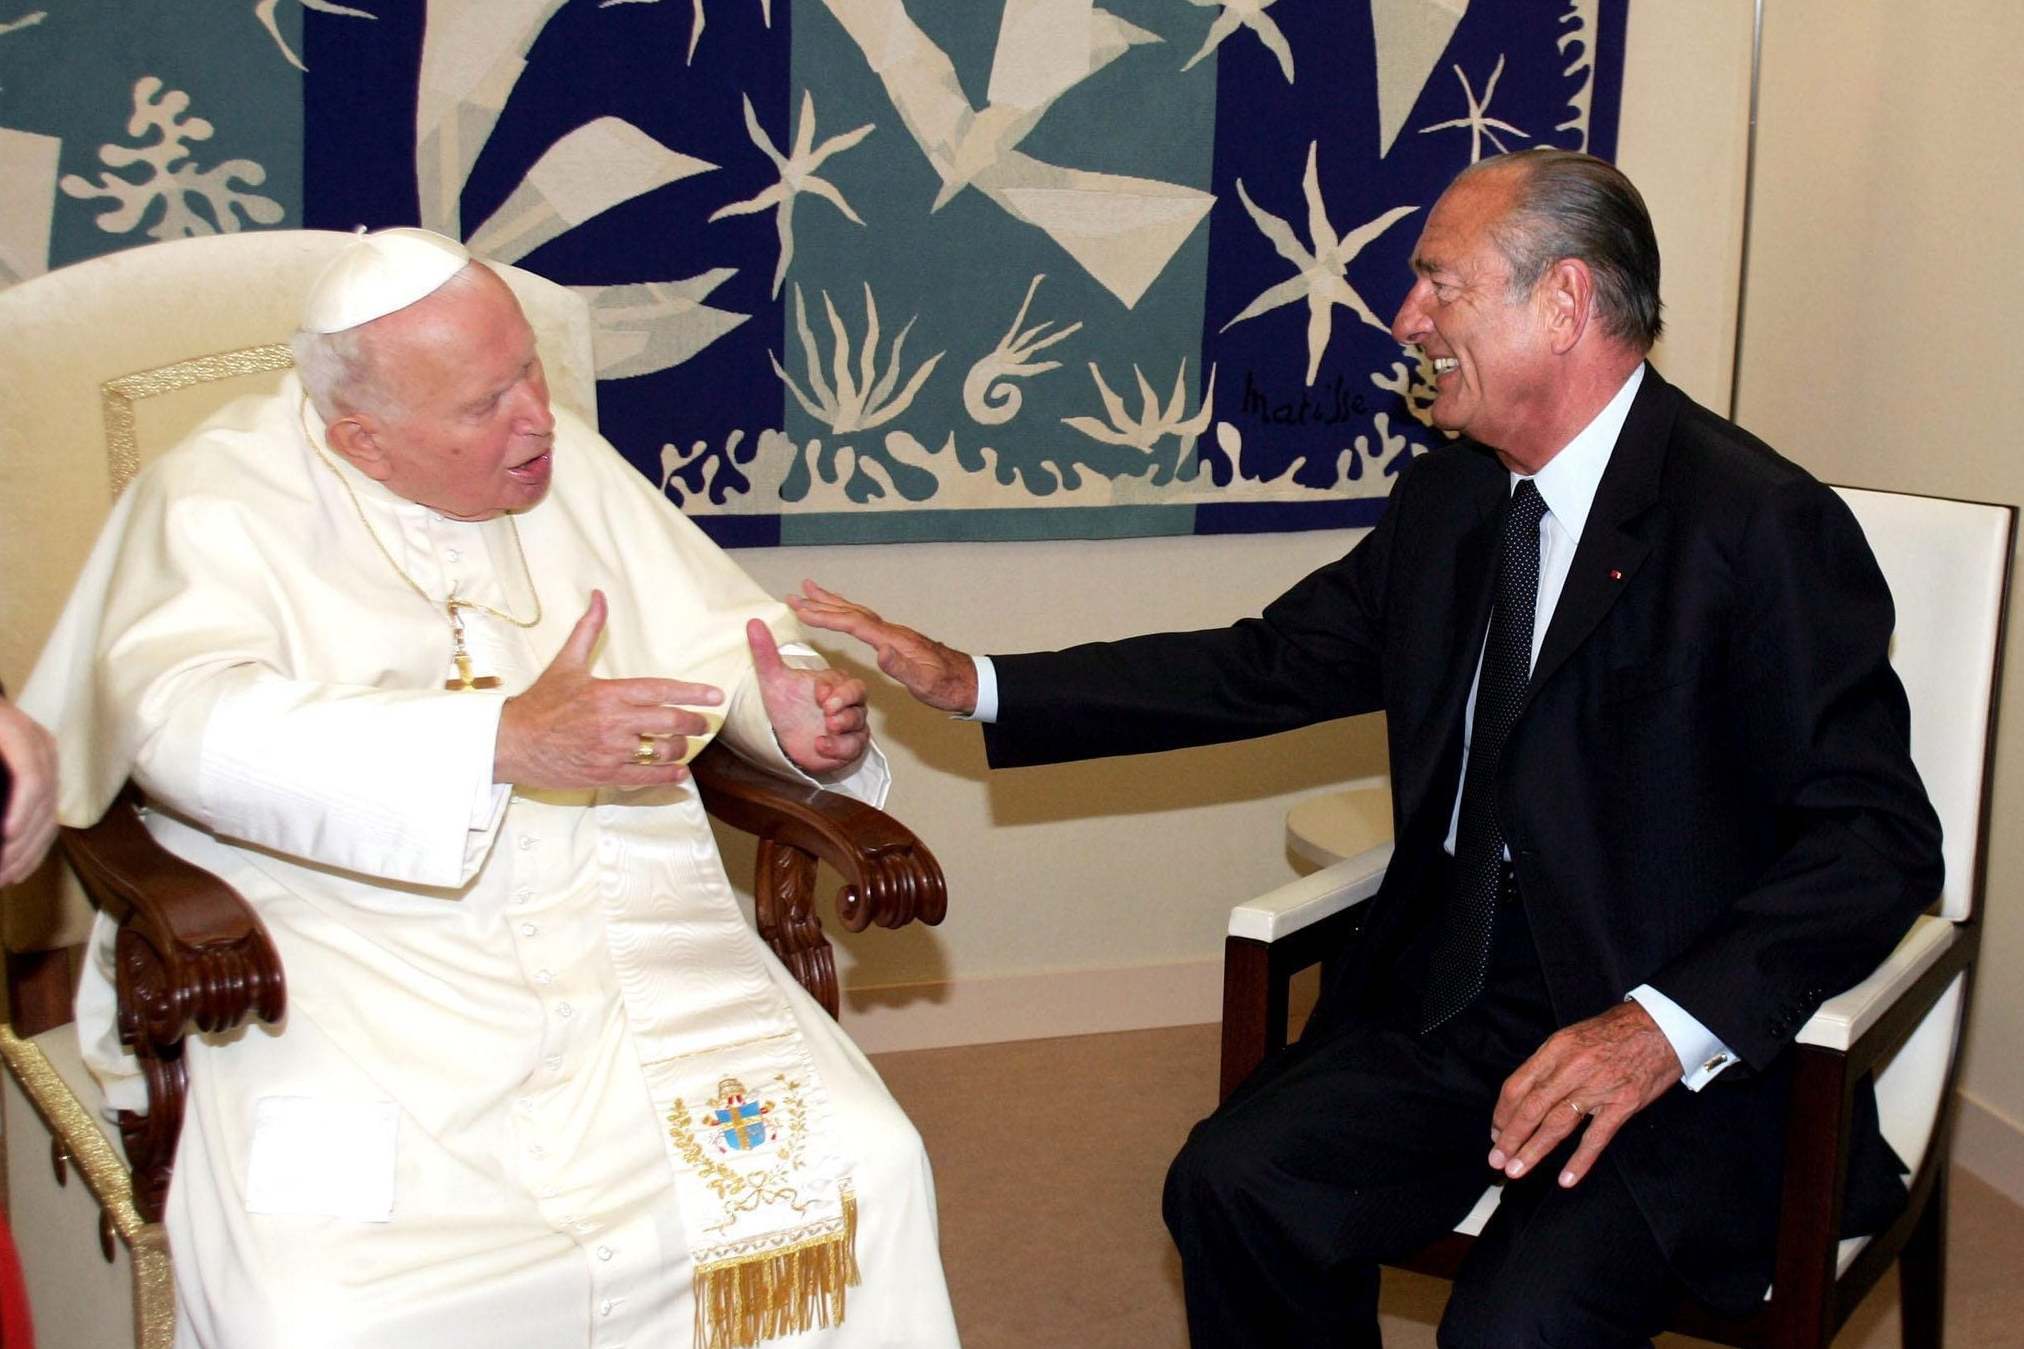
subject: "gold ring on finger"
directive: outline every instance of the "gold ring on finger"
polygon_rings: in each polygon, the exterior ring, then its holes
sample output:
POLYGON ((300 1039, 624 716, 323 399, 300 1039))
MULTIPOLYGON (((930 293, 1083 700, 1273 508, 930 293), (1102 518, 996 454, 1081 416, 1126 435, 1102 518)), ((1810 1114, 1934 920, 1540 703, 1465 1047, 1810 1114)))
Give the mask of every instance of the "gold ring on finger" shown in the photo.
POLYGON ((1582 1105, 1570 1099, 1564 1103, 1578 1116, 1585 1116, 1589 1112, 1582 1105))
POLYGON ((656 762, 658 754, 657 743, 650 735, 640 734, 638 745, 631 757, 633 764, 644 766, 650 765, 656 762))

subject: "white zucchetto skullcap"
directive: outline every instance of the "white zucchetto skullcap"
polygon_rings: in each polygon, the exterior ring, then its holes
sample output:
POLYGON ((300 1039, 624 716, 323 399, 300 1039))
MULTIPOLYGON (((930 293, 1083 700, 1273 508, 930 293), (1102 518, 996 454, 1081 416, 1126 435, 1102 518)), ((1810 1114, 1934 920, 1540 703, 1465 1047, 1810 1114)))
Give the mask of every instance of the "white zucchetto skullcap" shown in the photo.
POLYGON ((410 227, 395 227, 358 235, 338 252, 314 282, 304 306, 300 327, 310 333, 331 333, 347 330, 403 309, 433 293, 472 260, 464 245, 432 231, 410 227))

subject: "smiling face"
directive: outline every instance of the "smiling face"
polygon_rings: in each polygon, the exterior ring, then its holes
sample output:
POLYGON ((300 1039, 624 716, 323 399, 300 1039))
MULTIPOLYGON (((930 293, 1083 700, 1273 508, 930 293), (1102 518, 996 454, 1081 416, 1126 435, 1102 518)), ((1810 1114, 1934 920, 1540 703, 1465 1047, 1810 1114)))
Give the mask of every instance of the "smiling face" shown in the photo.
POLYGON ((373 370, 373 407, 350 411, 327 428, 332 447, 394 493, 458 520, 481 520, 532 507, 544 498, 551 478, 554 420, 533 334, 509 288, 488 269, 475 263, 425 299, 369 324, 366 351, 373 370))
MULTIPOLYGON (((1417 243, 1412 262, 1417 278, 1394 319, 1391 334, 1402 343, 1420 346, 1433 364, 1437 396, 1430 410, 1435 426, 1464 434, 1513 458, 1530 459, 1555 432, 1557 401, 1549 306, 1540 286, 1517 296, 1511 291, 1511 266, 1496 242, 1492 230, 1516 202, 1512 171, 1469 174, 1451 187, 1436 204, 1417 243)), ((1543 445, 1548 455, 1559 446, 1543 445)))

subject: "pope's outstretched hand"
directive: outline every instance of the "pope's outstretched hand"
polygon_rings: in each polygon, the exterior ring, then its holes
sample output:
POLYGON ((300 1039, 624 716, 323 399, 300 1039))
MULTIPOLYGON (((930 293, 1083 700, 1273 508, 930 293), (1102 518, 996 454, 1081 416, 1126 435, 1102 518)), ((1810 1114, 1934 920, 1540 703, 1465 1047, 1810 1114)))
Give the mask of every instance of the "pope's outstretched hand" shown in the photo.
POLYGON ((807 625, 850 635, 873 648, 880 669, 907 689, 918 701, 940 710, 966 716, 975 710, 977 698, 976 665, 972 658, 915 630, 883 619, 879 614, 807 580, 803 581, 802 593, 787 595, 786 602, 807 625))
POLYGON ((853 765, 863 754, 869 742, 865 683, 833 669, 798 669, 782 662, 774 636, 763 621, 749 620, 746 631, 763 702, 780 747, 792 762, 811 775, 829 774, 853 765))
POLYGON ((603 592, 594 590, 586 610, 544 673, 522 693, 507 699, 501 713, 495 751, 495 781, 530 788, 644 787, 680 781, 690 776, 682 761, 688 756, 687 738, 708 735, 714 722, 691 708, 721 704, 724 695, 713 686, 686 681, 643 677, 604 679, 589 674, 589 664, 609 612, 603 592))

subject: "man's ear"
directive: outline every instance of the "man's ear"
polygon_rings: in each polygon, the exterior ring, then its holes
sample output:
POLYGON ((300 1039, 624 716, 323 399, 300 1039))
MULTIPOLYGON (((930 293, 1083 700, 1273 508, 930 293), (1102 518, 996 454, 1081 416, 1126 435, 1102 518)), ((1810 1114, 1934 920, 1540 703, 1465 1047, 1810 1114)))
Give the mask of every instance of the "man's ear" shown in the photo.
POLYGON ((1566 354, 1578 344, 1593 317, 1595 292, 1593 276, 1587 264, 1580 259, 1566 258, 1551 264, 1540 284, 1541 297, 1545 306, 1552 349, 1556 355, 1566 354))
POLYGON ((359 471, 375 481, 385 481, 392 473, 392 465, 378 438, 378 425, 368 413, 350 413, 325 426, 326 439, 332 449, 359 471))

